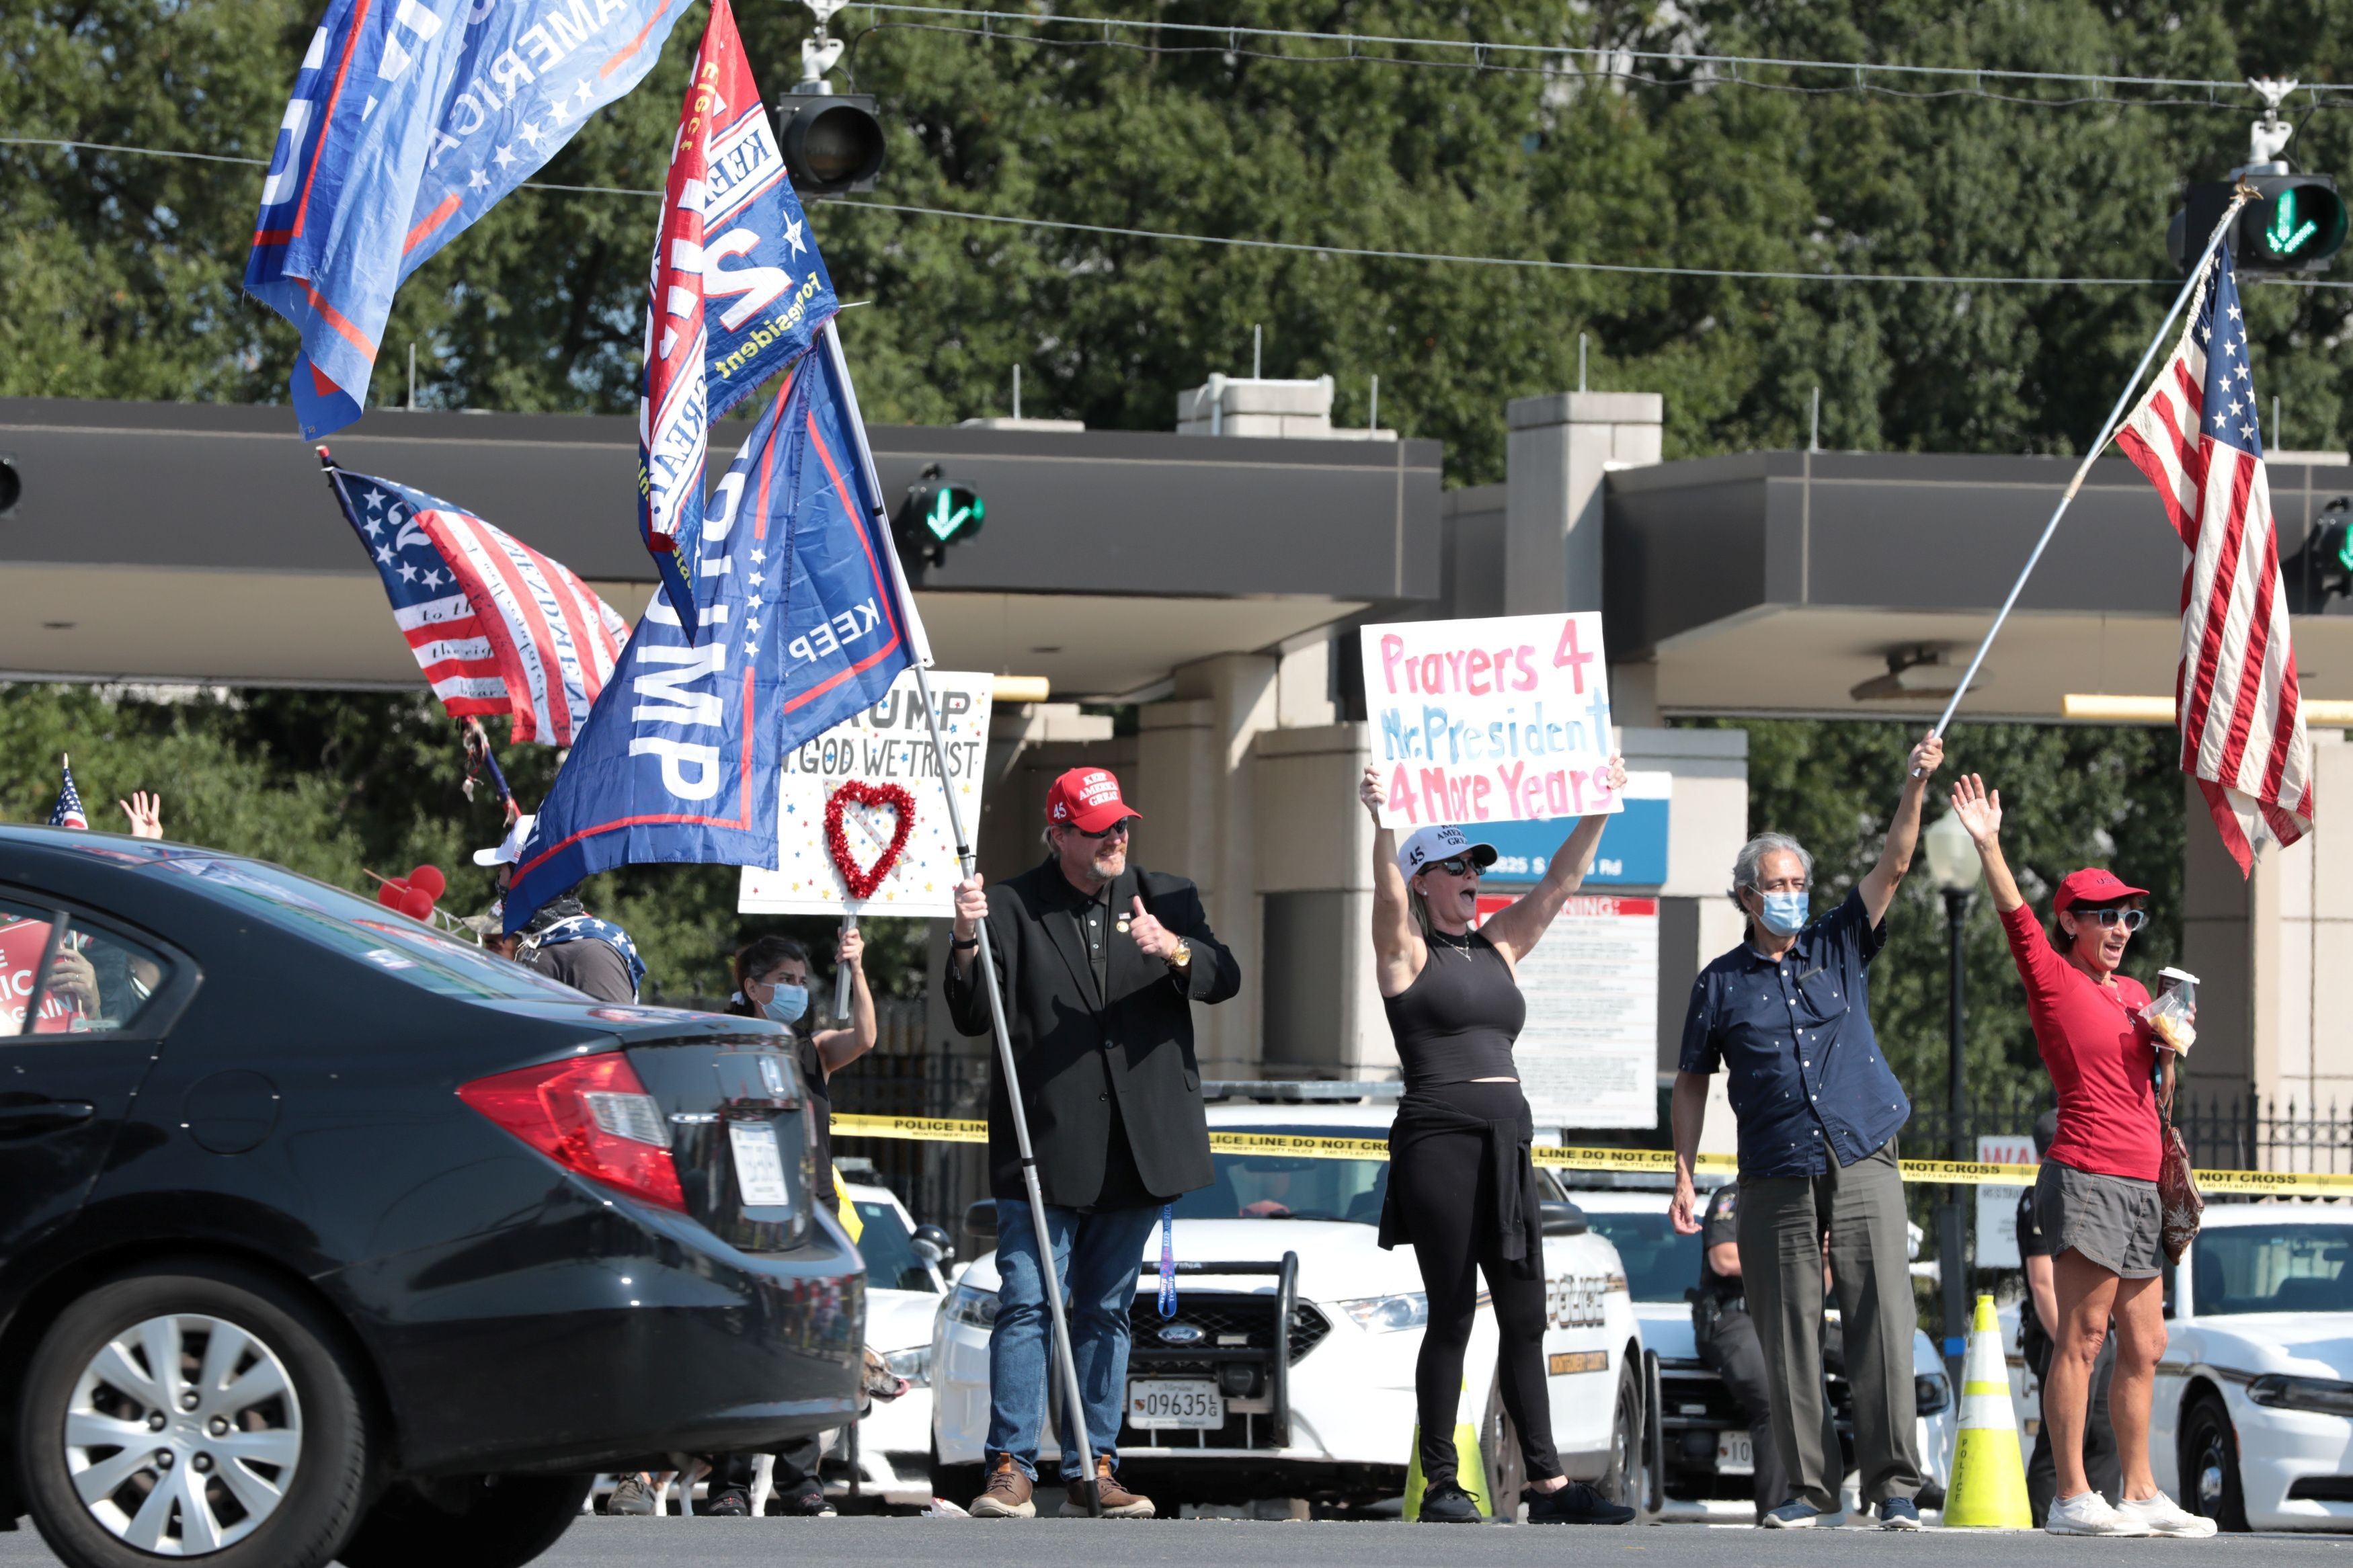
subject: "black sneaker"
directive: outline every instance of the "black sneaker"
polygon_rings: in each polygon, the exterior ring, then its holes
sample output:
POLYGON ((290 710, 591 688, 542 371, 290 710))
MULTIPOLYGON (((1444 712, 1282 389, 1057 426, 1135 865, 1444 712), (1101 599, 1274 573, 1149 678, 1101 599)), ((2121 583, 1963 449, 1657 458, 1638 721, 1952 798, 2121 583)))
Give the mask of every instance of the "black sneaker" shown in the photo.
POLYGON ((781 1512, 787 1517, 834 1517, 837 1511, 818 1483, 812 1479, 793 1490, 780 1493, 778 1499, 781 1512))
POLYGON ((727 1488, 708 1497, 702 1510, 705 1517, 748 1517, 750 1512, 747 1494, 742 1489, 727 1488))
POLYGON ((1484 1518, 1476 1500, 1455 1482, 1449 1480, 1431 1485, 1421 1499, 1419 1518, 1425 1522, 1482 1522, 1484 1518))
POLYGON ((1522 1491, 1527 1504, 1529 1523, 1621 1524, 1631 1522, 1637 1516, 1637 1510, 1609 1500, 1588 1484, 1572 1480, 1549 1492, 1522 1491))

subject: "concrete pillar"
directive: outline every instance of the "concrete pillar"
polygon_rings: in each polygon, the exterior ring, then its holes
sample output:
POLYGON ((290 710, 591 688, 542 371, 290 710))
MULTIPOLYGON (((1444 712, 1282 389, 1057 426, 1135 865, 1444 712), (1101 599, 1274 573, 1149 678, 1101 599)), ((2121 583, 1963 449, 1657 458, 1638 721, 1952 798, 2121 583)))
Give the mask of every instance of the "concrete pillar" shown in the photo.
POLYGON ((1249 761, 1254 738, 1276 725, 1279 660, 1264 655, 1228 653, 1176 669, 1174 698, 1142 708, 1135 781, 1128 795, 1144 816, 1134 853, 1142 866, 1187 876, 1199 886, 1209 924, 1242 965, 1241 994, 1197 1016, 1197 1043, 1205 1076, 1254 1077, 1259 1058, 1261 930, 1255 868, 1255 797, 1249 761))
POLYGON ((1602 597, 1603 477, 1609 468, 1656 465, 1662 451, 1662 396, 1646 393, 1565 393, 1513 400, 1508 405, 1504 614, 1526 614, 1600 609, 1602 597))
POLYGON ((1257 799, 1255 871, 1262 909, 1263 973, 1252 982, 1261 996, 1262 1063, 1267 1077, 1394 1079, 1399 1069, 1374 977, 1369 931, 1372 821, 1356 803, 1356 783, 1370 756, 1367 725, 1354 722, 1268 731, 1258 736, 1254 765, 1257 799))
MULTIPOLYGON (((2185 779, 2184 967, 2200 976, 2199 1038, 2186 1063, 2187 1089, 2203 1100, 2225 1102, 2246 1095, 2302 1108, 2353 1102, 2353 1014, 2330 999, 2333 979, 2353 970, 2353 830, 2332 829, 2327 818, 2296 847, 2265 848, 2247 879, 2222 848, 2195 782, 2185 779)), ((2353 751, 2340 731, 2313 732, 2316 797, 2327 802, 2353 785, 2353 751)))

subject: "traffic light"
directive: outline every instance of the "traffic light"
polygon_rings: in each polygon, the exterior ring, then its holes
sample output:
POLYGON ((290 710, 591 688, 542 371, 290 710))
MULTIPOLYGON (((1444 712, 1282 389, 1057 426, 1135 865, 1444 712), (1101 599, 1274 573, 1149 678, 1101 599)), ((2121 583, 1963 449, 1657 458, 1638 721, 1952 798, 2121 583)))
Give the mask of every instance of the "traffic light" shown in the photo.
POLYGON ((935 566, 944 563, 948 544, 967 542, 980 531, 986 521, 986 502, 973 487, 946 479, 937 463, 925 466, 916 483, 910 487, 894 520, 894 529, 902 553, 911 561, 923 561, 935 566))
MULTIPOLYGON (((2333 176, 2326 174, 2249 174, 2242 177, 2258 193, 2240 212, 2226 240, 2241 280, 2324 271, 2348 237, 2348 212, 2333 176)), ((2168 239, 2177 268, 2186 269, 2228 207, 2236 182, 2202 182, 2190 185, 2184 212, 2177 216, 2168 239)))
POLYGON ((796 91, 785 95, 776 106, 781 149, 792 184, 802 195, 826 195, 872 189, 884 164, 884 139, 872 95, 838 95, 824 91, 796 91))
POLYGON ((2353 597, 2353 498, 2339 496, 2327 504, 2298 553, 2284 564, 2283 575, 2292 615, 2316 615, 2323 613, 2330 597, 2353 597))

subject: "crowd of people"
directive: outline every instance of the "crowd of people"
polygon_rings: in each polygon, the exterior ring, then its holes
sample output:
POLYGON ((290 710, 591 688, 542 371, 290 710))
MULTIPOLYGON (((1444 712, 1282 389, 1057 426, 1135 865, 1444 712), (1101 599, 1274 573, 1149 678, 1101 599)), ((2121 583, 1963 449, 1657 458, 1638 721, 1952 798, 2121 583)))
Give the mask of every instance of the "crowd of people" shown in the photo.
MULTIPOLYGON (((1672 1100, 1675 1230, 1702 1237, 1694 1340, 1750 1419, 1757 1523, 1787 1530, 1841 1522, 1846 1463, 1826 1392, 1824 1307, 1838 1304, 1837 1357, 1851 1391, 1858 1495, 1881 1528, 1921 1528, 1909 1245, 1896 1144, 1911 1106, 1873 1030, 1868 984, 1944 749, 1933 732, 1911 750, 1878 861, 1833 906, 1816 913, 1813 858, 1794 839, 1768 830, 1738 851, 1729 890, 1746 932, 1694 983, 1672 1100), (1736 1124, 1739 1175, 1700 1205, 1694 1174, 1712 1076, 1721 1071, 1736 1124)), ((989 1415, 979 1519, 1034 1516, 1053 1357, 1049 1276, 1061 1282, 1078 1398, 1061 1402, 1061 1512, 1148 1518, 1155 1505, 1121 1482, 1119 1447, 1137 1262, 1163 1205, 1214 1181, 1192 1011, 1236 996, 1243 978, 1189 880, 1135 864, 1136 812, 1108 769, 1064 773, 1046 795, 1042 859, 1016 877, 958 883, 942 992, 951 1018, 968 1036, 1006 1029, 1020 1083, 992 1071, 987 1142, 1001 1281, 989 1346, 989 1415)), ((1565 1476, 1552 1443, 1535 1130, 1512 1053, 1528 1013, 1517 970, 1581 883, 1607 818, 1577 818, 1536 885, 1482 920, 1478 893, 1497 852, 1456 825, 1422 826, 1399 843, 1382 819, 1380 773, 1367 767, 1358 795, 1373 818, 1371 947, 1405 1091, 1391 1129, 1379 1245, 1413 1247, 1429 1308, 1415 1373, 1424 1521, 1475 1521, 1482 1509, 1458 1477, 1453 1418, 1482 1276, 1498 1330, 1497 1389, 1519 1438, 1531 1521, 1618 1524, 1636 1510, 1565 1476)), ((2196 1536, 2214 1529, 2157 1489, 2147 1455, 2153 1372, 2167 1342, 2159 1294, 2161 1118, 2173 1094, 2174 1052, 2146 1017, 2147 991, 2118 969, 2148 894, 2096 867, 2058 879, 2046 931, 2003 856, 2000 795, 1970 774, 1952 786, 1949 807, 1977 847, 2058 1104, 2036 1136, 2042 1170, 2018 1216, 2029 1288, 2023 1349, 2043 1388, 2031 1489, 2037 1523, 2058 1534, 2196 1536)), ((848 1017, 816 1028, 808 950, 784 935, 761 936, 733 955, 732 1012, 785 1026, 817 1107, 816 1201, 839 1207, 828 1133, 830 1078, 873 1047, 878 1028, 860 935, 846 926, 832 956, 850 983, 848 1017)), ((607 1003, 634 1002, 646 969, 628 934, 566 892, 496 945, 509 958, 607 1003)), ((828 1512, 813 1438, 763 1455, 704 1455, 712 1514, 744 1514, 765 1469, 788 1513, 828 1512)), ((504 897, 532 819, 476 856, 504 897)), ((622 1477, 609 1510, 650 1513, 665 1476, 622 1477)), ((132 833, 161 838, 161 800, 142 793, 121 804, 132 833)))

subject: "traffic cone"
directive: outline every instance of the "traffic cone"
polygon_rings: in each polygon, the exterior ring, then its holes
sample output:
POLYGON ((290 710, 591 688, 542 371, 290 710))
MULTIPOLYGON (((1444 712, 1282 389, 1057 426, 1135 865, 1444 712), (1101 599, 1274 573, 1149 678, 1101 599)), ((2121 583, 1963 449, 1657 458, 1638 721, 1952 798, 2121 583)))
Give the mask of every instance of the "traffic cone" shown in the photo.
MULTIPOLYGON (((1472 1424, 1458 1422, 1454 1429, 1458 1484, 1475 1500, 1482 1514, 1493 1520, 1495 1507, 1484 1473, 1478 1431, 1472 1424)), ((1419 1461, 1419 1426, 1414 1427, 1402 1517, 1409 1521, 1418 1520, 1426 1483, 1419 1461)))
POLYGON ((1942 1522, 1947 1527, 2005 1530, 2032 1529, 2023 1461, 1993 1297, 1979 1294, 1965 1359, 1957 1447, 1942 1522))

